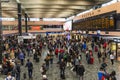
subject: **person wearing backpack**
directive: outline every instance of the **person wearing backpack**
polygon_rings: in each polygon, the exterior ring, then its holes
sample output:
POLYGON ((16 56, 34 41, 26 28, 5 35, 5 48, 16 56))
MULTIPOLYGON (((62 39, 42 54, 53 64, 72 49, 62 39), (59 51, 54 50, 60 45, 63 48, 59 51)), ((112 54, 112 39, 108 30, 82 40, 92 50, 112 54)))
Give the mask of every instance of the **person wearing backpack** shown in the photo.
POLYGON ((12 73, 8 72, 8 76, 4 79, 7 80, 17 80, 10 74, 12 73))
POLYGON ((25 67, 28 67, 28 74, 30 80, 32 77, 33 70, 33 66, 32 62, 28 59, 25 67))
POLYGON ((98 80, 105 80, 105 75, 104 77, 105 73, 104 70, 101 66, 100 71, 98 71, 98 80))

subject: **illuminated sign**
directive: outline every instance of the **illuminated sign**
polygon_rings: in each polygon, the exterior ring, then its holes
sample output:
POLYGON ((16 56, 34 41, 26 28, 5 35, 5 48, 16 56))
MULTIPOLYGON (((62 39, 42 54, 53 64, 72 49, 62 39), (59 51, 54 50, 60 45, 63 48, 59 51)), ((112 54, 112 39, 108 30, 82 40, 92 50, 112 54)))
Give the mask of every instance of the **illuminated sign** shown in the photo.
POLYGON ((43 21, 66 21, 66 19, 64 18, 43 18, 43 21))
POLYGON ((30 21, 40 21, 40 18, 30 18, 30 21))
POLYGON ((0 20, 5 21, 15 21, 15 18, 0 18, 0 20))

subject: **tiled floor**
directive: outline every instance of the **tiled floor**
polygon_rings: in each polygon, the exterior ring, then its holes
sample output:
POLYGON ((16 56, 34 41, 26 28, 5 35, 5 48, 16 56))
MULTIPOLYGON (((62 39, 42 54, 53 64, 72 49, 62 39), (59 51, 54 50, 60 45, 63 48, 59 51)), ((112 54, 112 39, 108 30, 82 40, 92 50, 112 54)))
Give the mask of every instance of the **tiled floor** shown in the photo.
MULTIPOLYGON (((97 80, 97 73, 100 65, 96 57, 96 55, 94 52, 95 61, 93 65, 88 65, 85 60, 85 56, 83 52, 82 56, 83 58, 82 62, 85 67, 86 72, 85 70, 84 80, 97 80)), ((60 79, 59 70, 59 66, 57 64, 57 60, 54 56, 54 64, 50 66, 48 73, 47 71, 48 80, 62 80, 60 79)), ((34 67, 33 80, 42 80, 41 77, 42 79, 41 75, 40 70, 41 65, 44 61, 43 57, 40 58, 40 62, 38 63, 34 62, 32 57, 30 57, 30 60, 33 61, 34 65, 34 67)), ((117 62, 117 60, 113 66, 112 66, 109 59, 108 60, 107 59, 108 63, 107 71, 110 72, 113 70, 115 70, 117 73, 117 80, 120 80, 120 62, 117 62)), ((75 73, 70 70, 70 68, 66 68, 66 70, 65 75, 66 73, 66 79, 64 80, 79 80, 75 73)), ((22 73, 27 73, 27 69, 23 66, 21 67, 22 71, 21 76, 21 80, 24 80, 22 75, 24 74, 22 73)), ((4 75, 0 75, 0 80, 4 80, 5 76, 4 75)), ((46 50, 43 50, 42 56, 45 56, 46 54, 46 50)), ((27 80, 29 80, 28 78, 27 80)))

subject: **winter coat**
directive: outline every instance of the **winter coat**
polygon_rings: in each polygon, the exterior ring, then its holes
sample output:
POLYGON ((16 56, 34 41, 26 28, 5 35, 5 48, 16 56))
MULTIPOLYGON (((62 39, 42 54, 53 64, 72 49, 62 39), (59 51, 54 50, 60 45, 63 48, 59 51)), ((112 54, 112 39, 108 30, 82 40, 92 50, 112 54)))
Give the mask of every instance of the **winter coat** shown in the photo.
POLYGON ((85 69, 83 65, 79 65, 78 67, 77 74, 81 76, 83 76, 85 71, 85 69))

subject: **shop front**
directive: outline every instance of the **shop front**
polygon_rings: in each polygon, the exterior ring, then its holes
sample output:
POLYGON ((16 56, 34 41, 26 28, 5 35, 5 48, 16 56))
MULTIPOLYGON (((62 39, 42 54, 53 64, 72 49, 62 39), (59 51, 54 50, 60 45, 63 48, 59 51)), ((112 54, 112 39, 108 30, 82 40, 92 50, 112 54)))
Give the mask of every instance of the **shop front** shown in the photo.
POLYGON ((71 33, 71 38, 76 40, 80 40, 81 38, 81 34, 79 33, 73 33, 72 35, 71 33))
POLYGON ((109 46, 111 50, 111 52, 113 52, 117 61, 120 61, 120 37, 117 37, 113 36, 115 37, 111 36, 105 36, 101 38, 107 41, 109 41, 110 46, 109 46))
POLYGON ((118 43, 117 44, 117 60, 120 61, 120 42, 118 43))
POLYGON ((116 58, 119 62, 120 60, 120 39, 113 39, 113 42, 111 44, 111 51, 115 53, 113 54, 116 55, 116 58))

